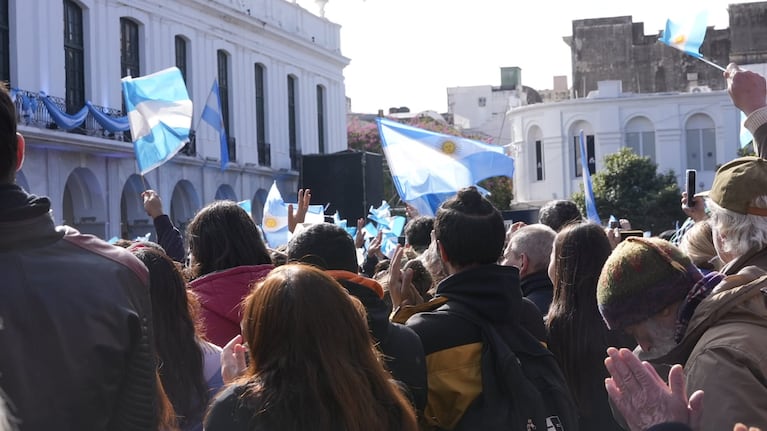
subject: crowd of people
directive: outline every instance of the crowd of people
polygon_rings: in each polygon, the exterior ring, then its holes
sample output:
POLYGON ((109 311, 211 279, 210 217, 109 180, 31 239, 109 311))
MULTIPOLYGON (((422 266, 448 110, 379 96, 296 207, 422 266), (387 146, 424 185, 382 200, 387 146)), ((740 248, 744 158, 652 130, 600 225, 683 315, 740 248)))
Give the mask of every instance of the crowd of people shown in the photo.
POLYGON ((145 211, 154 220, 157 242, 123 240, 114 245, 52 222, 50 201, 15 186, 15 173, 23 166, 25 139, 16 130, 16 111, 7 91, 0 91, 0 271, 4 279, 0 296, 0 431, 61 430, 380 430, 723 431, 767 430, 767 159, 767 88, 764 77, 731 65, 725 73, 733 103, 747 115, 757 156, 737 158, 718 169, 710 192, 681 200, 692 223, 672 237, 620 237, 620 227, 604 227, 584 220, 573 201, 554 200, 541 209, 538 224, 515 223, 507 229, 499 211, 474 187, 465 188, 443 203, 433 218, 409 212, 404 244, 387 257, 381 250, 380 236, 367 241, 332 223, 302 224, 312 194, 301 190, 297 208, 289 209, 291 240, 279 250, 269 248, 252 217, 234 202, 216 201, 199 210, 183 234, 171 222, 156 191, 143 193, 145 211))

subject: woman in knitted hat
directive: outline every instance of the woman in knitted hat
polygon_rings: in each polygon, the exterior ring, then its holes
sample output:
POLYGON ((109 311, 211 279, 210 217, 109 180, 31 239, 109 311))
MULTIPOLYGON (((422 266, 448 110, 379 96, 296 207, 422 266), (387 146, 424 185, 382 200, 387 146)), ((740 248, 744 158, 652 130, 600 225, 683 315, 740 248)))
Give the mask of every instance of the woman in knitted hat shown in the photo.
POLYGON ((558 233, 555 239, 549 266, 549 275, 553 283, 553 300, 547 316, 547 326, 549 334, 549 347, 557 359, 578 407, 580 417, 579 428, 583 430, 623 430, 614 420, 607 399, 603 380, 609 376, 603 364, 606 349, 610 346, 634 347, 631 337, 607 330, 597 307, 596 295, 597 283, 603 264, 613 250, 603 228, 593 223, 570 224, 558 233))

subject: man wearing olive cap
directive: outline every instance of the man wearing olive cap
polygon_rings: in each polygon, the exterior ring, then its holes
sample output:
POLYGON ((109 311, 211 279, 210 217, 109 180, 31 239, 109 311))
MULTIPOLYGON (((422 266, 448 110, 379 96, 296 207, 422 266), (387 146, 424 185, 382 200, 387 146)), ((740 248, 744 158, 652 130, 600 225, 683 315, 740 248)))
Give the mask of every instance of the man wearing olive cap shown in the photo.
POLYGON ((707 192, 707 206, 711 212, 709 221, 712 227, 714 243, 719 257, 725 264, 721 271, 728 275, 736 273, 747 266, 756 266, 767 271, 767 160, 757 157, 743 157, 728 162, 717 171, 711 190, 707 192))

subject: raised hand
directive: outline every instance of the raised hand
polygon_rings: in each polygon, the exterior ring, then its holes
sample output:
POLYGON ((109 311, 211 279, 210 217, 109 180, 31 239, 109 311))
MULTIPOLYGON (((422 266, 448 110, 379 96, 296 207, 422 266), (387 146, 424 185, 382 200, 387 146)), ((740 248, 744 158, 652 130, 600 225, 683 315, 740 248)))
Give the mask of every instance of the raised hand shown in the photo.
POLYGON ((723 75, 727 80, 728 92, 735 106, 748 115, 758 109, 767 105, 767 85, 764 77, 754 72, 741 69, 736 63, 730 63, 723 75))
POLYGON ((364 245, 364 229, 366 218, 359 218, 356 223, 357 228, 354 240, 355 240, 355 248, 362 248, 364 245))
POLYGON ((398 245, 389 266, 389 290, 393 307, 397 307, 407 305, 415 305, 423 303, 423 299, 412 284, 413 274, 413 269, 407 269, 403 272, 401 269, 402 265, 402 258, 404 255, 404 248, 398 245))
POLYGON ((144 208, 147 214, 153 219, 163 214, 162 202, 158 194, 153 190, 150 189, 142 192, 141 197, 143 198, 143 202, 144 208))
POLYGON ((247 349, 243 343, 242 345, 242 336, 238 334, 223 347, 221 355, 221 370, 223 382, 227 385, 243 374, 247 368, 246 356, 247 354, 247 349))
POLYGON ((294 209, 292 204, 288 204, 288 230, 293 233, 297 225, 304 222, 311 199, 311 189, 299 189, 298 194, 298 201, 297 203, 298 207, 294 215, 294 209))
POLYGON ((642 362, 629 350, 610 347, 607 351, 609 357, 605 359, 605 364, 612 377, 605 379, 606 389, 615 406, 623 416, 632 431, 642 431, 654 425, 667 422, 687 423, 694 431, 699 429, 702 411, 703 391, 696 391, 688 400, 682 366, 677 364, 672 367, 669 373, 669 385, 665 384, 652 366, 646 362, 642 362))

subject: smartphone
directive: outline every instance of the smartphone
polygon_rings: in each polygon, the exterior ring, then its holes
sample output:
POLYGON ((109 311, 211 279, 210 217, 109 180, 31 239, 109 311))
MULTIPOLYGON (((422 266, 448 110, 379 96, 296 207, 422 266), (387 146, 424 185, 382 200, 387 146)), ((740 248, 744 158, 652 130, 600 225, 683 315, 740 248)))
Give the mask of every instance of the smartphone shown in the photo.
POLYGON ((689 208, 695 205, 694 196, 696 192, 696 170, 692 169, 686 169, 686 194, 687 192, 686 204, 689 208))
POLYGON ((642 237, 644 236, 644 232, 641 230, 622 230, 620 231, 621 241, 624 240, 629 237, 633 236, 642 237))

